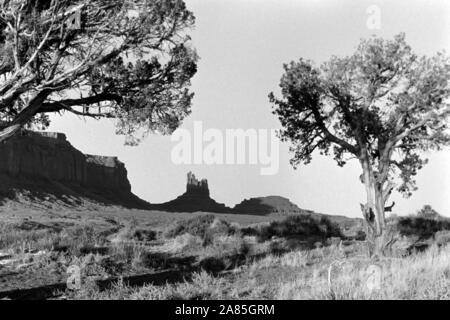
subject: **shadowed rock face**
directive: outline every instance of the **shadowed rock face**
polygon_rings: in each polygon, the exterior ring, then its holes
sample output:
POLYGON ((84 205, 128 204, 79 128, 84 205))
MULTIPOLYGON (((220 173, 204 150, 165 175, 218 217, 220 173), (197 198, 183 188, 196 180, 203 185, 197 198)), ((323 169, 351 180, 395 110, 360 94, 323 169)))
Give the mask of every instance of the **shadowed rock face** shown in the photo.
POLYGON ((227 213, 231 212, 231 208, 227 207, 223 204, 217 202, 210 197, 207 179, 198 180, 192 172, 187 173, 187 179, 186 192, 175 199, 165 203, 152 205, 152 209, 179 212, 192 212, 199 211, 223 213, 227 213))
POLYGON ((207 179, 198 180, 192 172, 188 172, 187 178, 186 192, 175 199, 165 203, 152 205, 152 209, 159 210, 182 212, 189 212, 200 211, 222 213, 251 214, 254 215, 283 215, 309 213, 309 211, 301 209, 287 199, 279 196, 274 196, 246 199, 232 209, 222 204, 217 202, 210 197, 207 179))
POLYGON ((147 204, 131 193, 131 186, 128 180, 125 165, 115 157, 109 157, 90 155, 86 155, 73 147, 66 139, 65 134, 27 131, 20 135, 16 136, 0 145, 0 174, 2 182, 0 186, 0 198, 6 194, 9 198, 13 198, 15 192, 27 191, 35 194, 46 193, 59 195, 63 194, 78 197, 85 197, 104 202, 140 207, 147 204))
POLYGON ((199 197, 209 197, 209 192, 208 183, 206 179, 202 179, 201 181, 197 180, 195 176, 192 172, 187 173, 187 178, 186 193, 190 195, 195 195, 199 197))
POLYGON ((236 205, 232 210, 236 213, 246 214, 265 215, 288 215, 293 214, 310 213, 306 210, 300 209, 297 205, 293 204, 289 199, 283 197, 277 196, 269 196, 265 197, 262 197, 247 199, 236 205))

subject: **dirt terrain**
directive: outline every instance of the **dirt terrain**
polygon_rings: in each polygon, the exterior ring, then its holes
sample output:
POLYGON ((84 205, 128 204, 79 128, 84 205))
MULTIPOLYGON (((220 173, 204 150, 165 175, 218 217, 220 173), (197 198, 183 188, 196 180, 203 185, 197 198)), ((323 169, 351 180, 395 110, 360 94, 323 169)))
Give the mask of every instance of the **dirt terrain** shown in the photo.
MULTIPOLYGON (((140 229, 150 229, 156 232, 161 232, 178 221, 188 219, 207 214, 202 212, 188 213, 138 210, 112 206, 108 207, 93 204, 87 209, 60 206, 55 208, 50 206, 46 208, 45 203, 40 205, 25 205, 12 202, 8 202, 0 208, 0 221, 3 226, 14 225, 18 230, 13 248, 9 247, 0 248, 0 298, 7 296, 4 292, 9 292, 9 297, 15 296, 24 298, 30 296, 38 297, 46 290, 65 289, 65 283, 68 277, 66 268, 68 264, 60 261, 43 261, 52 259, 52 248, 48 247, 47 249, 37 248, 33 240, 23 234, 38 233, 30 237, 41 237, 40 231, 46 232, 59 233, 67 229, 82 228, 86 226, 92 227, 96 233, 104 233, 109 241, 131 225, 140 229), (22 261, 15 263, 6 263, 14 256, 19 256, 22 261), (27 262, 32 257, 39 262, 34 266, 27 262), (31 289, 40 287, 42 291, 33 293, 31 289), (14 290, 23 290, 15 294, 14 290)), ((249 215, 225 214, 217 214, 222 220, 244 226, 272 221, 281 218, 249 215)), ((136 276, 135 271, 122 272, 120 276, 129 277, 136 276)), ((141 280, 155 282, 155 278, 150 277, 150 273, 144 273, 148 277, 141 280)), ((114 278, 110 274, 102 278, 114 278)), ((5 241, 6 233, 0 239, 5 241)), ((110 244, 102 244, 105 248, 110 244)), ((160 280, 163 275, 156 277, 160 280)), ((150 247, 156 243, 149 243, 150 247)))
MULTIPOLYGON (((36 206, 28 208, 13 204, 7 204, 0 207, 0 213, 1 221, 6 222, 20 222, 24 220, 31 220, 40 223, 57 224, 62 223, 81 224, 92 223, 96 225, 107 225, 113 223, 126 223, 130 221, 135 220, 141 225, 157 228, 162 228, 173 222, 199 215, 205 214, 205 212, 195 212, 191 213, 185 212, 176 212, 154 211, 134 209, 128 209, 114 206, 106 207, 92 205, 92 207, 85 210, 81 208, 67 208, 62 207, 54 208, 44 208, 36 206)), ((209 213, 215 215, 221 219, 230 222, 235 222, 244 226, 251 224, 274 221, 282 219, 282 217, 276 216, 262 216, 238 214, 209 213)))
POLYGON ((183 213, 127 209, 91 203, 85 207, 52 206, 48 203, 39 204, 7 202, 0 209, 0 299, 244 299, 450 299, 448 258, 450 254, 450 222, 441 218, 410 217, 399 220, 400 233, 408 234, 407 238, 401 238, 391 256, 374 262, 368 255, 367 246, 361 235, 358 220, 339 216, 328 216, 314 213, 285 216, 214 214, 203 212, 183 213), (365 284, 368 268, 374 264, 381 268, 383 284, 377 292, 368 292, 365 284), (70 289, 66 281, 73 275, 69 271, 74 265, 80 269, 80 288, 70 289), (417 240, 428 238, 419 248, 417 240))

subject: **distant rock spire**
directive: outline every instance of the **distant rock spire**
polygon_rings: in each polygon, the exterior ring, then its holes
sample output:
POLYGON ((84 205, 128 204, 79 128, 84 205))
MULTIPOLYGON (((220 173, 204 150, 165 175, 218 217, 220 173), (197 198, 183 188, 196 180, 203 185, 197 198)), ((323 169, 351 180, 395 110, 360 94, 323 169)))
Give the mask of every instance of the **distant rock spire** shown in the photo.
POLYGON ((188 194, 192 194, 208 196, 209 198, 209 192, 208 183, 206 179, 203 179, 199 181, 192 172, 188 172, 187 177, 187 182, 186 193, 188 194))
POLYGON ((221 203, 216 202, 215 200, 210 198, 207 179, 198 180, 192 172, 187 172, 187 179, 186 192, 171 201, 160 204, 153 205, 153 209, 175 212, 194 212, 199 211, 208 212, 231 213, 231 208, 228 207, 221 203))

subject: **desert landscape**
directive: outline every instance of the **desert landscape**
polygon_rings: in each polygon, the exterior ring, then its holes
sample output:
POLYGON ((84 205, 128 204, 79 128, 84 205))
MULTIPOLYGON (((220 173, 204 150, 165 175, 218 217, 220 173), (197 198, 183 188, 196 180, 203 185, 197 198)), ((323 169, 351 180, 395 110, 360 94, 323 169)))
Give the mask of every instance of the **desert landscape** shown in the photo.
POLYGON ((283 0, 242 1, 238 0, 0 0, 0 300, 190 300, 186 303, 159 305, 169 316, 206 316, 215 301, 196 306, 197 300, 226 300, 232 315, 280 315, 279 300, 450 300, 450 152, 450 43, 448 35, 450 11, 449 1, 283 0))
POLYGON ((2 194, 0 234, 0 298, 5 299, 385 299, 445 299, 449 297, 448 259, 450 254, 450 220, 442 217, 427 206, 415 216, 390 218, 390 223, 395 226, 396 242, 391 249, 393 256, 375 262, 370 258, 365 238, 365 227, 362 219, 323 214, 301 209, 287 199, 277 196, 247 199, 231 209, 210 199, 207 179, 198 180, 193 173, 187 173, 186 192, 175 200, 162 204, 148 204, 131 193, 125 167, 117 160, 86 156, 71 146, 62 134, 25 132, 1 147, 10 160, 1 164, 1 174, 10 177, 10 183, 2 194), (382 269, 383 289, 371 291, 367 289, 367 268, 375 264, 382 269), (80 272, 79 287, 73 288, 70 284, 72 266, 78 267, 80 272), (97 159, 94 168, 82 166, 84 161, 89 164, 92 159, 97 159), (47 171, 37 159, 42 159, 53 169, 47 171), (101 180, 116 184, 97 184, 101 180), (88 169, 89 179, 83 180, 88 169))

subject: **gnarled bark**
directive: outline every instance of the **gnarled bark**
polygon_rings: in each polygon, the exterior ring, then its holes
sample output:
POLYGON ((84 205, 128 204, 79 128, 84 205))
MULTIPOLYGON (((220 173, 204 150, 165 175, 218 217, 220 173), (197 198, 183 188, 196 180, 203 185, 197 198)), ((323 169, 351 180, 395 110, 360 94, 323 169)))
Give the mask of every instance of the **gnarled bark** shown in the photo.
MULTIPOLYGON (((366 228, 367 240, 369 247, 370 256, 381 256, 385 255, 388 248, 391 243, 391 236, 387 229, 385 215, 386 208, 385 205, 390 194, 391 186, 384 187, 386 181, 380 181, 380 176, 373 169, 368 159, 368 157, 362 156, 360 160, 363 170, 362 181, 365 187, 367 199, 365 204, 361 204, 361 209, 366 222, 367 230, 366 228)), ((392 211, 393 204, 387 209, 392 211)))

